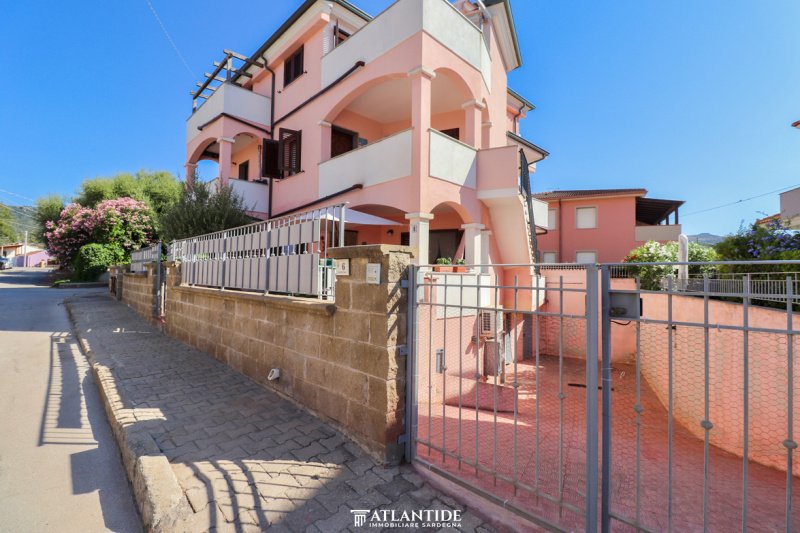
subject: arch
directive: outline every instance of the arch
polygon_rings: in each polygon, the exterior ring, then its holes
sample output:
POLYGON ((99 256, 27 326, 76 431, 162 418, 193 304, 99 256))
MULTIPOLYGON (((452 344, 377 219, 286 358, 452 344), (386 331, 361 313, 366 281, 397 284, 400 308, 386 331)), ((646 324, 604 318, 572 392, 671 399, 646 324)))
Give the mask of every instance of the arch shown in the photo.
POLYGON ((205 159, 212 159, 204 154, 217 143, 217 139, 215 135, 200 142, 196 147, 189 155, 187 159, 187 163, 191 164, 195 164, 199 161, 205 159))
POLYGON ((452 227, 457 224, 456 229, 460 229, 461 224, 473 223, 473 219, 468 210, 462 205, 456 202, 450 201, 445 201, 436 205, 431 211, 434 216, 432 223, 432 227, 443 227, 445 226, 452 227), (436 221, 438 217, 438 224, 436 221))
POLYGON ((432 92, 435 92, 437 85, 448 85, 449 90, 455 89, 457 91, 462 103, 472 100, 479 99, 480 95, 475 94, 469 84, 460 73, 448 67, 440 67, 434 70, 436 76, 432 81, 432 92))
POLYGON ((323 116, 323 120, 329 122, 333 122, 340 113, 351 105, 355 100, 374 88, 389 81, 407 78, 407 73, 403 72, 395 72, 370 79, 357 86, 344 97, 337 101, 323 116))

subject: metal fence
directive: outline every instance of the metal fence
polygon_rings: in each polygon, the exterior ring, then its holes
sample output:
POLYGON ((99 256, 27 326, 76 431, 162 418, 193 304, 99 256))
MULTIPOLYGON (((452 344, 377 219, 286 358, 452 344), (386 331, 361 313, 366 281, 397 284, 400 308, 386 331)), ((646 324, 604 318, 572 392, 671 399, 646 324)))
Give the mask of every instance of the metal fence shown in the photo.
POLYGON ((622 275, 629 265, 541 265, 541 278, 536 278, 534 265, 482 265, 465 274, 439 273, 427 266, 411 268, 409 316, 408 455, 416 462, 550 530, 713 531, 753 530, 792 531, 800 521, 800 499, 793 485, 800 468, 794 427, 800 422, 794 391, 800 329, 791 307, 796 291, 794 279, 784 280, 785 308, 757 306, 751 284, 744 283, 739 291, 684 293, 671 281, 664 290, 642 290, 640 280, 622 275))
POLYGON ((145 263, 160 262, 162 251, 162 243, 159 242, 148 247, 136 250, 131 253, 131 261, 130 268, 131 272, 145 272, 145 263))
POLYGON ((332 300, 335 295, 335 264, 327 255, 329 247, 344 246, 346 204, 339 204, 227 230, 172 242, 169 248, 169 259, 182 261, 182 283, 190 285, 315 297, 332 300))
POLYGON ((792 286, 793 300, 795 304, 800 303, 800 272, 756 272, 750 273, 716 274, 711 276, 691 275, 687 278, 678 278, 671 281, 666 278, 661 281, 662 289, 666 290, 671 282, 675 291, 690 293, 700 293, 709 292, 713 296, 732 295, 736 297, 748 292, 752 300, 779 302, 787 302, 787 280, 792 286))

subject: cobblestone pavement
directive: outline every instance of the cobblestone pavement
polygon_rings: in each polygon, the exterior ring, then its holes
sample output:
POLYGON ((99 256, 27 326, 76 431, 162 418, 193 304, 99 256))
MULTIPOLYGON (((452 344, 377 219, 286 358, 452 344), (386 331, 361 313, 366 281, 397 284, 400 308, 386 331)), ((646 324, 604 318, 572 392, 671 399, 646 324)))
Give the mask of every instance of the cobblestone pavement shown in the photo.
POLYGON ((98 362, 112 369, 121 397, 132 414, 129 423, 146 428, 167 458, 195 514, 180 527, 187 531, 258 531, 327 532, 365 529, 354 527, 353 509, 459 509, 463 511, 462 531, 493 531, 492 526, 452 499, 431 487, 409 466, 386 468, 378 465, 356 445, 326 423, 205 354, 159 332, 125 306, 104 295, 90 295, 69 302, 75 322, 98 362))

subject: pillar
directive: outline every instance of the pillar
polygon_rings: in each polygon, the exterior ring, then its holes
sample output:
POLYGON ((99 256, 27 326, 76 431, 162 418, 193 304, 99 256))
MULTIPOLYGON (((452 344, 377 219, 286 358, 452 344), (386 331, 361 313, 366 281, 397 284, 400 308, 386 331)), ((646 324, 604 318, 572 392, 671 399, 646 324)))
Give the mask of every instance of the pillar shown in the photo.
MULTIPOLYGON (((414 203, 422 208, 424 200, 427 196, 427 179, 429 175, 429 144, 431 121, 431 90, 432 80, 436 77, 436 73, 422 65, 408 72, 408 75, 411 79, 411 91, 412 153, 411 182, 414 203)), ((424 253, 427 258, 427 247, 424 253)), ((426 264, 426 261, 419 264, 426 264)))
POLYGON ((185 181, 188 186, 190 186, 193 184, 196 171, 197 167, 197 163, 185 163, 185 181))
POLYGON ((489 230, 483 230, 483 228, 480 232, 480 240, 481 244, 480 253, 481 272, 486 273, 488 272, 490 261, 490 238, 493 233, 489 230))
POLYGON ((230 177, 232 162, 232 155, 234 139, 229 137, 219 137, 217 141, 219 145, 219 182, 220 186, 226 186, 230 177))
POLYGON ((419 212, 415 213, 409 213, 404 216, 409 222, 409 245, 416 250, 416 256, 413 262, 418 265, 426 265, 430 263, 429 254, 429 221, 435 217, 432 213, 426 213, 419 212))
POLYGON ((332 123, 322 120, 318 122, 321 137, 320 138, 320 162, 325 162, 331 158, 331 145, 332 123))
POLYGON ((465 135, 463 141, 467 144, 477 149, 481 149, 483 140, 482 129, 482 112, 485 107, 482 103, 477 100, 471 100, 461 105, 465 112, 465 135))
MULTIPOLYGON (((482 247, 482 232, 485 228, 484 224, 474 223, 471 223, 460 226, 464 231, 465 253, 465 263, 468 265, 474 265, 483 264, 482 247)), ((477 270, 480 271, 479 267, 477 270)))

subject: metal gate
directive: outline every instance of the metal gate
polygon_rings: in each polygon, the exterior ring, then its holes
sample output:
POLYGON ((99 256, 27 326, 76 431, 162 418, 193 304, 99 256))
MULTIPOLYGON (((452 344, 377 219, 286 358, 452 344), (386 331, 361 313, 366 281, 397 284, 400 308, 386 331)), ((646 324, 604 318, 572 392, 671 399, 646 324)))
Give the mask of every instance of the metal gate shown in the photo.
POLYGON ((796 274, 783 275, 780 283, 758 283, 764 270, 800 271, 798 262, 685 264, 690 273, 677 280, 679 264, 549 265, 524 265, 487 265, 471 267, 465 272, 440 272, 433 266, 411 267, 409 311, 408 458, 545 528, 555 530, 674 531, 791 530, 800 520, 800 502, 792 488, 799 465, 793 426, 800 421, 794 398, 794 375, 800 368, 796 356, 800 299, 796 274), (734 276, 739 283, 716 283, 734 276))

